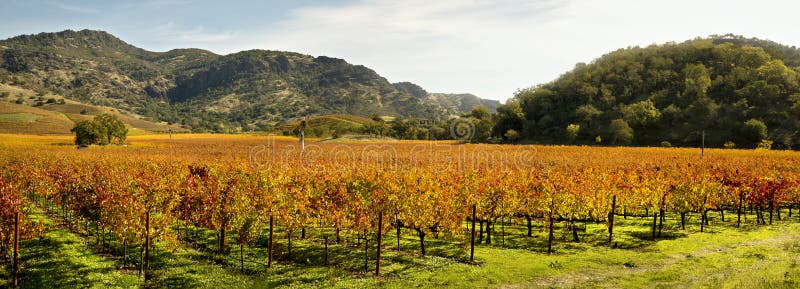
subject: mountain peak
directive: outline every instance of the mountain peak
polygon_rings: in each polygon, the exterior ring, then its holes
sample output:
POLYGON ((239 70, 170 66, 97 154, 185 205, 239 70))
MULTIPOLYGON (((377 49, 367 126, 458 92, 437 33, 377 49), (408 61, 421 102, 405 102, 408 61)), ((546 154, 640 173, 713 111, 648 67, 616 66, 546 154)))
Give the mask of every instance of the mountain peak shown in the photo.
POLYGON ((225 131, 236 126, 244 130, 268 127, 295 117, 328 114, 340 114, 392 116, 437 119, 462 112, 451 110, 460 107, 461 101, 445 105, 422 95, 415 95, 396 87, 369 67, 351 64, 343 59, 325 56, 315 57, 298 53, 255 49, 224 55, 218 55, 206 50, 192 48, 176 49, 165 52, 151 52, 131 45, 104 31, 90 30, 66 31, 23 35, 0 41, 0 82, 44 93, 52 93, 83 102, 110 106, 162 121, 182 124, 195 131, 225 131))

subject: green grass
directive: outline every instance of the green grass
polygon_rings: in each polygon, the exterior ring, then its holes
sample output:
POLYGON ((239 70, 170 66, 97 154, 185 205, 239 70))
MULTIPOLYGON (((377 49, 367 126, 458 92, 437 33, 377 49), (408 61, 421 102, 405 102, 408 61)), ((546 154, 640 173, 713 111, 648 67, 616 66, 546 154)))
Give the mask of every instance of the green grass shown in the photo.
MULTIPOLYGON (((651 218, 618 217, 613 247, 606 244, 607 228, 604 224, 587 224, 585 232, 580 232, 580 242, 573 242, 571 232, 559 225, 553 254, 546 254, 546 231, 541 223, 535 224, 533 237, 525 236, 527 229, 522 223, 505 225, 506 238, 501 237, 501 225, 496 223, 492 245, 482 244, 476 247, 476 265, 467 264, 468 246, 461 236, 426 236, 427 256, 420 256, 418 240, 411 230, 404 230, 398 251, 393 229, 385 235, 381 277, 374 277, 375 240, 369 242, 369 272, 364 271, 364 243, 351 234, 342 232, 343 243, 334 245, 333 231, 308 229, 306 239, 301 240, 299 231, 294 232, 291 260, 288 256, 286 234, 280 227, 276 230, 274 267, 267 270, 266 231, 254 246, 244 248, 244 272, 240 271, 239 247, 233 244, 236 234, 228 235, 230 254, 216 255, 215 231, 190 229, 191 241, 183 243, 177 251, 166 250, 161 243, 153 253, 153 277, 147 287, 156 288, 498 288, 797 288, 800 284, 800 226, 796 216, 780 221, 771 226, 752 224, 753 216, 740 229, 729 219, 722 223, 715 214, 705 232, 700 233, 697 215, 689 218, 686 230, 681 230, 677 215, 668 215, 661 237, 651 241, 651 218), (325 266, 322 234, 330 236, 329 265, 325 266)), ((141 284, 134 273, 120 273, 115 257, 99 255, 81 242, 81 238, 59 229, 47 233, 44 243, 35 240, 23 242, 25 266, 23 286, 27 288, 50 287, 121 287, 141 284)), ((129 252, 138 256, 138 248, 132 247, 129 252)))
POLYGON ((0 122, 15 123, 31 123, 36 122, 37 119, 41 118, 41 116, 36 114, 24 112, 18 113, 0 113, 0 122))
MULTIPOLYGON (((30 216, 35 220, 41 220, 51 228, 42 238, 21 241, 20 245, 21 249, 20 288, 136 288, 140 280, 133 273, 118 270, 115 261, 97 254, 90 247, 86 245, 83 239, 65 229, 58 227, 47 217, 39 212, 36 212, 30 216)), ((10 277, 10 267, 4 275, 10 277)), ((0 287, 5 284, 0 283, 0 287)))

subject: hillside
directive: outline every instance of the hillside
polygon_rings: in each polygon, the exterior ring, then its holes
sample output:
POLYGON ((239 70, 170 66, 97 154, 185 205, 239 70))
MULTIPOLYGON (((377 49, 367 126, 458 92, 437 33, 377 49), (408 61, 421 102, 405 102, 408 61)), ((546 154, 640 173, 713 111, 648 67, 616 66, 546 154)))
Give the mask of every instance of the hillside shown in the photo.
MULTIPOLYGON (((328 137, 346 132, 348 133, 364 129, 365 126, 375 125, 378 123, 372 119, 351 115, 334 114, 330 115, 326 115, 314 116, 306 119, 306 124, 305 135, 308 137, 328 137)), ((286 135, 294 135, 300 124, 300 120, 295 120, 276 127, 276 131, 286 135)))
POLYGON ((753 148, 764 139, 774 141, 773 148, 800 148, 800 52, 797 48, 781 45, 770 41, 725 35, 674 43, 622 49, 607 54, 588 64, 578 63, 575 68, 552 82, 522 90, 505 106, 499 108, 500 118, 493 132, 498 136, 511 129, 519 131, 528 141, 546 143, 594 143, 622 145, 656 146, 661 145, 700 146, 705 132, 705 145, 714 147, 731 146, 753 148))
POLYGON ((418 85, 408 82, 401 82, 392 84, 399 90, 402 91, 442 108, 447 114, 456 115, 466 112, 470 112, 474 108, 478 106, 484 106, 492 113, 496 112, 496 108, 501 105, 500 101, 478 98, 480 97, 467 93, 460 94, 446 93, 430 93, 418 85))
POLYGON ((200 49, 178 49, 165 52, 153 52, 135 47, 106 32, 86 30, 18 36, 0 41, 0 82, 44 94, 53 93, 84 103, 111 107, 170 123, 178 123, 193 131, 217 131, 222 132, 261 129, 299 117, 327 114, 349 114, 361 116, 382 115, 434 119, 442 119, 455 112, 451 105, 446 106, 426 98, 419 98, 395 86, 369 68, 348 63, 344 60, 323 56, 315 57, 291 52, 254 50, 225 55, 219 55, 200 49))
POLYGON ((165 132, 171 130, 175 132, 186 131, 178 126, 153 122, 136 115, 108 107, 90 105, 70 100, 58 95, 37 93, 29 90, 3 84, 0 84, 0 133, 37 134, 70 135, 75 122, 90 119, 99 114, 108 113, 116 115, 129 129, 131 134, 154 132, 165 132))

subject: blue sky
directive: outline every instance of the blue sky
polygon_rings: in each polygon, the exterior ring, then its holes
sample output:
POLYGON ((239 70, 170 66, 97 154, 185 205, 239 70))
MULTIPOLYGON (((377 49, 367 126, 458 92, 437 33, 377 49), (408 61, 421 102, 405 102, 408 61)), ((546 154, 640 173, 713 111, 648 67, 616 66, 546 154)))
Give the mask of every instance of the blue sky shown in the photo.
POLYGON ((630 0, 427 0, 390 1, 378 0, 322 1, 234 1, 152 0, 130 1, 0 0, 0 39, 25 34, 87 28, 107 31, 134 45, 153 51, 192 47, 205 49, 224 54, 250 49, 281 50, 336 57, 372 68, 392 82, 411 81, 431 92, 470 92, 485 98, 506 100, 518 89, 553 80, 579 62, 589 62, 605 53, 624 47, 685 40, 701 36, 730 33, 767 39, 800 47, 800 34, 796 14, 800 5, 795 1, 680 0, 664 1, 630 0))

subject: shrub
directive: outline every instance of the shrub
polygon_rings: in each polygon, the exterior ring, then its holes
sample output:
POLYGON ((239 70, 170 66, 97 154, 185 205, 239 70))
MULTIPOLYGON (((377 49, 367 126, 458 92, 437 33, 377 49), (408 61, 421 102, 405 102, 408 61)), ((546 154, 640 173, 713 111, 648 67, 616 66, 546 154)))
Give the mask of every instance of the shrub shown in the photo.
POLYGON ((580 125, 576 124, 569 124, 566 128, 566 137, 569 142, 573 142, 577 137, 580 130, 580 125))
POLYGON ((511 142, 518 140, 520 136, 518 131, 517 131, 513 129, 509 129, 504 133, 504 137, 509 141, 513 141, 511 142))
POLYGON ((756 149, 759 150, 770 150, 773 143, 773 141, 765 139, 764 139, 757 145, 756 149))

